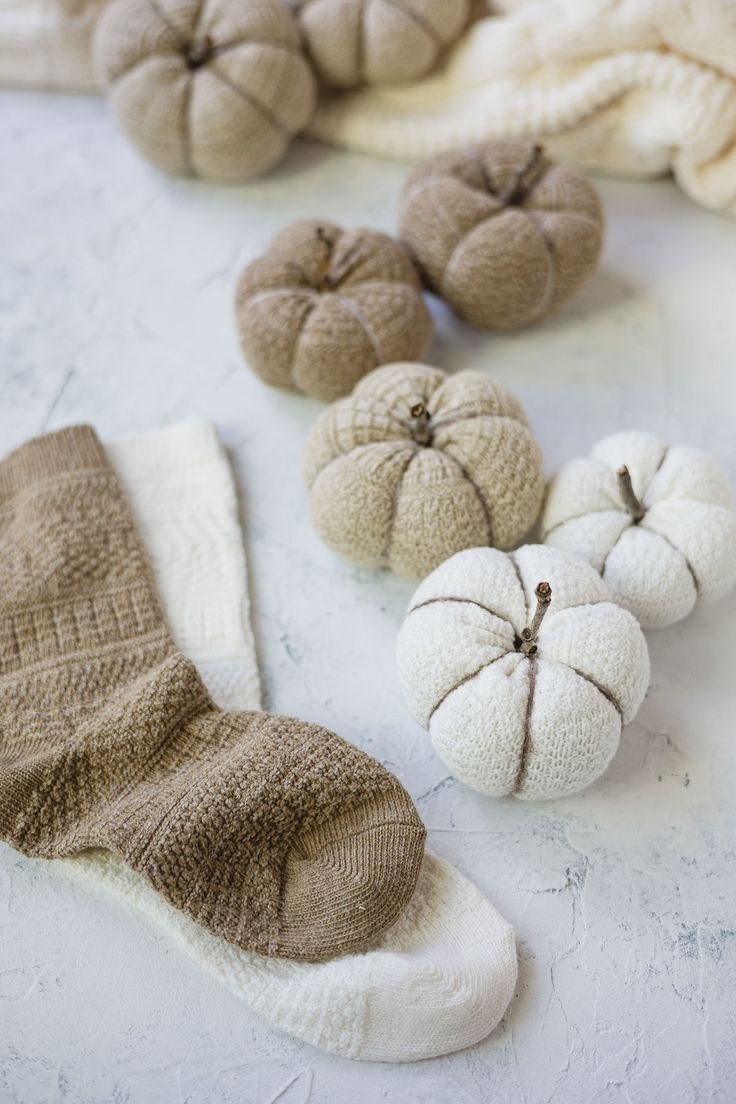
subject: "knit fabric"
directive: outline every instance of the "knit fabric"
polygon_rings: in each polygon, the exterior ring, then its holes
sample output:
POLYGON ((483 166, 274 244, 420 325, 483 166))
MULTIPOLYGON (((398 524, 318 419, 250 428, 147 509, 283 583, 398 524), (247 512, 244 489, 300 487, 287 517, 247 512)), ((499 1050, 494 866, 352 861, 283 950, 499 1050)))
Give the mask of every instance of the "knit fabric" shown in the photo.
POLYGON ((387 566, 399 574, 416 578, 425 575, 458 549, 487 544, 510 547, 524 536, 536 520, 543 494, 542 457, 518 401, 502 386, 480 372, 462 371, 450 377, 441 370, 418 364, 395 364, 377 370, 361 381, 349 398, 337 402, 322 414, 313 428, 306 448, 305 473, 315 527, 327 544, 337 552, 366 567, 387 566))
POLYGON ((251 0, 245 5, 225 0, 127 0, 114 0, 100 19, 95 36, 96 64, 108 87, 110 103, 122 129, 144 157, 165 170, 225 183, 240 182, 266 171, 283 157, 292 137, 304 128, 314 110, 316 88, 311 68, 300 52, 299 30, 281 0, 251 0))
POLYGON ((632 612, 646 629, 673 624, 688 615, 699 600, 714 600, 723 596, 736 582, 736 517, 733 497, 727 476, 711 456, 689 446, 669 446, 651 433, 621 432, 602 439, 588 457, 576 459, 563 466, 550 484, 542 520, 542 535, 546 543, 583 557, 602 577, 617 602, 632 612), (627 470, 636 502, 623 498, 619 470, 627 470))
POLYGON ((419 278, 404 248, 385 234, 369 230, 344 231, 327 221, 308 220, 292 224, 276 236, 266 255, 252 262, 241 275, 236 294, 236 312, 243 352, 251 366, 268 384, 302 391, 310 396, 329 401, 348 394, 361 377, 384 362, 425 357, 432 341, 432 319, 423 300, 419 278))
POLYGON ((453 556, 420 585, 412 599, 397 641, 398 667, 404 695, 412 715, 429 732, 436 750, 456 776, 483 793, 532 799, 561 797, 584 788, 603 772, 616 751, 623 725, 633 720, 649 684, 649 657, 643 634, 633 616, 613 603, 599 575, 581 559, 546 546, 529 544, 508 555, 492 549, 470 549, 453 556), (551 601, 538 629, 526 643, 524 630, 531 627, 538 602, 534 593, 539 583, 551 585, 551 601))
POLYGON ((542 141, 553 155, 593 170, 647 178, 672 171, 681 187, 698 203, 736 213, 736 5, 730 0, 524 0, 514 4, 495 2, 492 7, 509 9, 474 23, 453 49, 440 70, 412 86, 361 90, 321 101, 309 132, 321 140, 380 156, 421 159, 473 143, 502 138, 542 141))
POLYGON ((5 86, 86 91, 95 91, 99 84, 93 71, 91 41, 97 21, 108 0, 0 0, 0 84, 5 86))
POLYGON ((382 85, 416 80, 432 69, 443 52, 459 35, 468 20, 469 0, 330 0, 296 0, 299 21, 311 59, 322 78, 329 84, 339 88, 350 88, 364 83, 382 85))
MULTIPOLYGON (((513 930, 486 899, 447 862, 426 853, 414 896, 400 918, 368 952, 316 964, 270 959, 243 950, 207 932, 162 899, 143 878, 108 851, 89 850, 62 861, 73 875, 119 894, 143 912, 240 999, 274 1026, 332 1053, 361 1060, 402 1061, 432 1057, 470 1046, 486 1036, 500 1020, 515 989, 517 968, 513 930)), ((222 708, 258 707, 258 677, 249 622, 245 556, 241 540, 235 488, 227 460, 210 425, 192 424, 105 445, 125 489, 159 584, 168 620, 178 646, 196 660, 215 699, 222 708), (243 613, 235 620, 230 614, 234 605, 243 613), (207 618, 198 616, 205 596, 207 618)))
POLYGON ((239 520, 239 504, 230 465, 213 427, 207 423, 187 423, 154 433, 105 442, 104 448, 124 491, 148 557, 170 629, 177 647, 194 663, 217 706, 229 710, 260 710, 261 692, 250 613, 247 566, 239 520))
POLYGON ((591 184, 576 171, 552 164, 539 146, 524 142, 497 141, 440 156, 418 167, 408 178, 401 201, 400 233, 431 289, 445 299, 458 316, 479 327, 505 330, 517 328, 555 313, 593 273, 601 251, 603 218, 598 196, 591 184))
POLYGON ((213 705, 192 663, 177 651, 169 636, 125 498, 94 431, 84 426, 48 435, 23 445, 0 464, 0 567, 5 585, 0 600, 0 729, 0 836, 28 855, 51 858, 99 845, 119 854, 173 904, 208 929, 250 950, 296 958, 318 958, 362 948, 399 916, 414 890, 421 862, 424 831, 408 796, 398 782, 376 762, 318 726, 259 713, 223 713, 213 705))

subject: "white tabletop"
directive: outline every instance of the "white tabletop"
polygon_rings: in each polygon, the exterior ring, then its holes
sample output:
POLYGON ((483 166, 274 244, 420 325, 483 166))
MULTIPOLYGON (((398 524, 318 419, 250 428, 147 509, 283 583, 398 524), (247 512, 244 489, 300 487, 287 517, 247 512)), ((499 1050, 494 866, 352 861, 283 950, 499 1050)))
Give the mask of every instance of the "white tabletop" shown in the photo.
MULTIPOLYGON (((0 1102, 251 1104, 475 1102, 678 1104, 736 1100, 736 594, 669 630, 649 634, 654 678, 647 700, 604 778, 578 797, 537 805, 484 799, 453 780, 401 703, 393 657, 394 637, 412 586, 395 578, 354 569, 325 549, 312 531, 300 471, 303 442, 320 404, 270 390, 252 375, 239 356, 232 319, 232 288, 238 271, 288 221, 307 214, 393 231, 404 166, 303 145, 278 172, 245 188, 230 189, 165 178, 141 163, 119 136, 102 100, 4 94, 0 116, 0 444, 2 452, 45 429, 85 420, 109 437, 195 417, 213 419, 233 454, 244 501, 256 632, 268 708, 325 724, 381 759, 409 788, 429 829, 430 845, 476 882, 517 929, 520 951, 519 991, 501 1027, 483 1044, 453 1057, 401 1067, 363 1065, 325 1055, 268 1027, 122 902, 71 883, 65 871, 0 846, 0 1102)), ((554 322, 505 338, 470 332, 438 308, 434 364, 484 368, 512 387, 525 405, 544 452, 548 474, 609 431, 637 427, 710 449, 736 479, 736 224, 694 207, 671 183, 600 182, 609 227, 602 268, 586 290, 554 322)))

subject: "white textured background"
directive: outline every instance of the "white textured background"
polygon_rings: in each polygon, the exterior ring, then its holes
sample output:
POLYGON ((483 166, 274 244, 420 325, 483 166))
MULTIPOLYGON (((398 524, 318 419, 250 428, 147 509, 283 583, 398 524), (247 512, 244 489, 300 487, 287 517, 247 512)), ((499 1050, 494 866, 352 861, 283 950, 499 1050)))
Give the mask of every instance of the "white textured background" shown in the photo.
MULTIPOLYGON (((681 1104, 736 1101, 736 595, 669 630, 649 634, 654 676, 647 701, 604 779, 578 797, 537 807, 482 798, 453 781, 401 705, 393 659, 393 639, 412 587, 391 577, 354 570, 324 549, 311 530, 300 474, 301 447, 319 404, 266 389, 240 361, 230 311, 237 271, 290 219, 311 214, 392 230, 404 167, 306 146, 295 150, 277 174, 246 188, 220 189, 162 177, 139 162, 116 132, 102 101, 5 94, 0 102, 0 451, 48 428, 88 419, 106 436, 153 428, 195 415, 214 419, 233 454, 244 499, 256 630, 268 707, 326 724, 382 759, 410 789, 430 830, 431 846, 476 881, 517 928, 521 953, 519 991, 500 1030, 465 1054, 406 1067, 360 1065, 327 1056, 272 1031, 120 902, 70 884, 64 872, 0 846, 0 1103, 163 1103, 452 1102, 681 1104)), ((617 428, 644 428, 712 450, 736 480, 736 225, 692 206, 672 185, 600 182, 609 222, 603 266, 587 290, 552 324, 505 338, 471 333, 439 311, 435 364, 485 368, 514 389, 526 406, 546 457, 547 472, 617 428)))

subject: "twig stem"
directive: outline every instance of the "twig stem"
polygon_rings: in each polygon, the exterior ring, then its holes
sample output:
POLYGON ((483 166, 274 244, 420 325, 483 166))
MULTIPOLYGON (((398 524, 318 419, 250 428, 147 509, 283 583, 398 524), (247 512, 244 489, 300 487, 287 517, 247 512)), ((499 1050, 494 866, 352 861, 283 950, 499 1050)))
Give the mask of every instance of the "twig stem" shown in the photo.
POLYGON ((634 522, 641 521, 646 512, 642 504, 634 492, 630 473, 628 467, 624 465, 617 470, 617 475, 619 490, 625 505, 631 516, 634 522))
POLYGON ((431 415, 423 403, 420 402, 413 405, 410 411, 411 418, 410 425, 411 432, 414 439, 418 444, 425 446, 429 444, 432 438, 431 415))
POLYGON ((549 582, 543 581, 536 586, 535 593, 537 604, 536 609, 530 625, 524 628, 521 633, 521 642, 520 649, 527 657, 537 653, 537 637, 542 622, 552 600, 552 590, 549 582))

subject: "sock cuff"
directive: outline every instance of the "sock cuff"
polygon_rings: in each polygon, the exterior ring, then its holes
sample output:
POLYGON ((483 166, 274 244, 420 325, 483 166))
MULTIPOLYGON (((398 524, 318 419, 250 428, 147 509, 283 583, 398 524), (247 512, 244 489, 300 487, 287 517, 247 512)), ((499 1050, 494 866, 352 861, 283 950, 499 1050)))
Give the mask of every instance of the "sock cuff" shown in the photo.
POLYGON ((102 468, 109 470, 109 463, 105 451, 91 425, 72 426, 32 439, 19 447, 0 462, 0 495, 10 495, 40 481, 69 473, 102 468))
POLYGON ((167 476, 213 463, 221 463, 226 459, 213 424, 205 421, 187 421, 160 430, 129 436, 106 442, 106 449, 113 465, 124 464, 126 476, 130 479, 144 479, 159 480, 163 474, 167 476))

